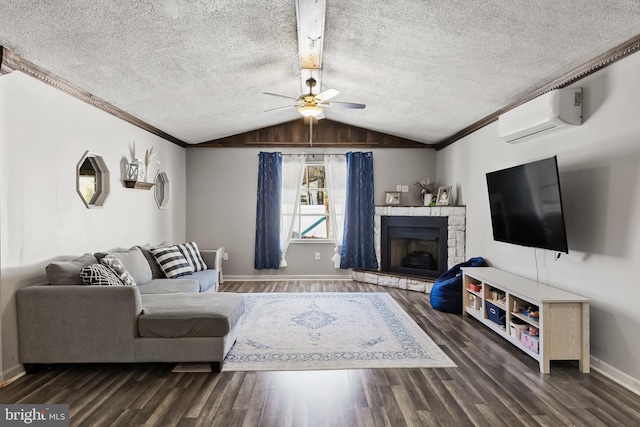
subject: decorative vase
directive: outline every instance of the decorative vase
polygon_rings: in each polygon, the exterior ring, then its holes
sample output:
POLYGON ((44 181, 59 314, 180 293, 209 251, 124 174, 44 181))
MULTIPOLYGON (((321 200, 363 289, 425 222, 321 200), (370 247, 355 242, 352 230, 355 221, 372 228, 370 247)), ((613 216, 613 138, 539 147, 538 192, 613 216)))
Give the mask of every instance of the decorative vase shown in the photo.
POLYGON ((433 196, 434 195, 430 193, 426 193, 424 194, 423 195, 423 200, 424 206, 429 206, 432 200, 433 196))

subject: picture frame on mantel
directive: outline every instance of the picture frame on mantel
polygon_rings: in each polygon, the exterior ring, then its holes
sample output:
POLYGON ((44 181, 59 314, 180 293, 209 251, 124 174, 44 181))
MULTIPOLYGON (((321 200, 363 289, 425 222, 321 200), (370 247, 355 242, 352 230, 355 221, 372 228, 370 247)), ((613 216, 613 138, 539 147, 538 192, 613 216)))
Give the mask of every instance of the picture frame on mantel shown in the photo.
POLYGON ((385 192, 385 205, 388 206, 399 206, 401 205, 402 193, 399 191, 389 191, 385 192))
POLYGON ((451 196, 451 191, 452 187, 450 186, 441 186, 439 188, 436 200, 436 205, 439 206, 446 206, 450 204, 451 196))

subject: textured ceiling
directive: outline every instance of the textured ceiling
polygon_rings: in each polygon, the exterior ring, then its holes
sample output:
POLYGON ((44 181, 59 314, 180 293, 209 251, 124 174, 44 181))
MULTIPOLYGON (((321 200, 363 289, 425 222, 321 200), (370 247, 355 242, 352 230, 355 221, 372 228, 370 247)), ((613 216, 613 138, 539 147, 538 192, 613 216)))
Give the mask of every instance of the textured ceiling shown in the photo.
MULTIPOLYGON (((327 119, 428 143, 440 141, 640 33, 640 4, 639 0, 612 1, 524 1, 327 0, 321 89, 336 88, 342 93, 333 100, 368 104, 365 110, 326 110, 327 119)), ((27 1, 3 0, 0 4, 0 43, 33 63, 187 143, 199 143, 298 119, 296 110, 263 111, 288 104, 287 100, 263 95, 264 91, 298 97, 300 89, 295 0, 167 0, 161 1, 103 0, 27 1)))

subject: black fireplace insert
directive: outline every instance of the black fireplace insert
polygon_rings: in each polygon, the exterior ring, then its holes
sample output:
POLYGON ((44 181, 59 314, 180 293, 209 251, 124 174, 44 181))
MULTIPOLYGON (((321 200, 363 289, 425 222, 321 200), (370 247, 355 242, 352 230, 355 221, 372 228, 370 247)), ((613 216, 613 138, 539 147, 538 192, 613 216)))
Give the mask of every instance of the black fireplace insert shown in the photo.
POLYGON ((381 272, 393 272, 413 276, 436 278, 447 270, 448 245, 447 243, 448 223, 447 217, 401 216, 381 216, 381 272))

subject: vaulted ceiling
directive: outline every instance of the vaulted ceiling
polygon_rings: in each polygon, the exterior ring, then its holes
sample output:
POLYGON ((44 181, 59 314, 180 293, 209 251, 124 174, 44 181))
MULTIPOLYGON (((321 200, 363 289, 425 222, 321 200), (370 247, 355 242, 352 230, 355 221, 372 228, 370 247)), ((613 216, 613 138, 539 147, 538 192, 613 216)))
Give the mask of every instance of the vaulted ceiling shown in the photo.
MULTIPOLYGON (((640 3, 636 0, 596 1, 531 0, 527 1, 375 0, 327 0, 323 41, 321 90, 335 88, 342 92, 334 100, 367 104, 366 110, 327 109, 325 115, 329 120, 427 144, 439 144, 506 107, 526 97, 592 60, 640 34, 640 3)), ((270 91, 295 98, 302 93, 295 0, 201 0, 125 1, 76 0, 31 2, 8 0, 0 2, 0 44, 31 63, 63 79, 157 129, 176 140, 194 145, 301 119, 296 109, 264 111, 287 104, 288 100, 262 94, 270 91)))

